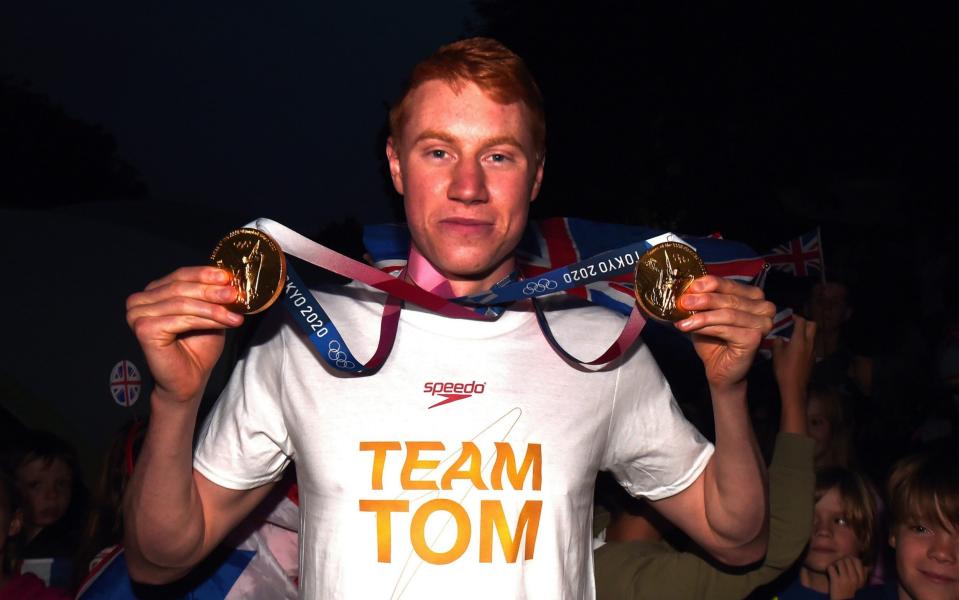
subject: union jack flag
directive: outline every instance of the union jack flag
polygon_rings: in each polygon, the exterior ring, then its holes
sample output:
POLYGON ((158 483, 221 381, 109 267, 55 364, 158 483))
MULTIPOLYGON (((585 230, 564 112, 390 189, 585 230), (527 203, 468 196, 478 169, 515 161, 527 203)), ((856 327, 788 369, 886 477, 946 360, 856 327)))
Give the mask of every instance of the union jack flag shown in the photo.
POLYGON ((778 311, 773 320, 773 326, 771 332, 761 341, 759 353, 767 359, 771 358, 773 344, 775 339, 779 338, 787 340, 791 338, 794 326, 794 313, 792 309, 787 307, 778 311))
POLYGON ((771 268, 785 271, 797 277, 804 277, 814 275, 821 275, 824 271, 824 265, 821 241, 820 230, 817 228, 776 247, 763 256, 771 268))
MULTIPOLYGON (((165 591, 162 596, 181 600, 258 600, 264 598, 291 600, 298 598, 298 543, 299 511, 298 488, 286 478, 257 509, 225 540, 220 552, 205 561, 192 577, 175 586, 175 591, 165 591)), ((125 552, 122 546, 113 546, 99 555, 76 595, 77 600, 136 600, 141 597, 136 591, 128 572, 125 552)))
MULTIPOLYGON (((665 233, 661 230, 639 226, 628 226, 596 222, 573 218, 550 218, 530 223, 516 251, 517 264, 524 276, 529 278, 615 248, 626 246, 665 233)), ((763 269, 765 261, 746 245, 714 236, 704 237, 681 236, 694 247, 703 259, 709 273, 751 283, 763 269)), ((409 232, 404 224, 366 226, 364 230, 364 242, 376 266, 389 274, 398 272, 405 264, 409 246, 409 232)), ((632 273, 628 273, 564 292, 627 315, 631 312, 635 302, 632 273)))

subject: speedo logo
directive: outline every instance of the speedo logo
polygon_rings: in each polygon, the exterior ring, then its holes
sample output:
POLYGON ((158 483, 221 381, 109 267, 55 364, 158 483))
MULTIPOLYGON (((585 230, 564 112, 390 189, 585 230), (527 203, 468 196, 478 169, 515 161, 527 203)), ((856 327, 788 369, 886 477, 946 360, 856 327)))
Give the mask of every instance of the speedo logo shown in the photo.
POLYGON ((470 397, 475 394, 482 394, 485 390, 485 382, 479 383, 473 381, 468 383, 458 382, 427 382, 424 384, 423 393, 427 393, 433 396, 442 396, 444 399, 428 407, 429 409, 463 399, 470 397))

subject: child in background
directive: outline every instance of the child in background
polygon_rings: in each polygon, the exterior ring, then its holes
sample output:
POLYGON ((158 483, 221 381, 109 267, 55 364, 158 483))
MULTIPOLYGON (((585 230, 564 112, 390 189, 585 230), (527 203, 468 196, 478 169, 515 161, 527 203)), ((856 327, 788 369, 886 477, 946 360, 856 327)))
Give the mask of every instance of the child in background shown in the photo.
POLYGON ((821 385, 811 386, 807 408, 807 423, 808 433, 815 441, 815 465, 817 470, 828 467, 840 467, 848 469, 855 466, 851 449, 851 429, 844 398, 837 389, 821 385))
POLYGON ((896 464, 889 478, 888 489, 891 512, 891 530, 889 542, 896 552, 897 590, 899 600, 959 600, 959 464, 956 450, 954 446, 906 458, 896 464))
POLYGON ((75 452, 67 442, 48 432, 33 431, 22 443, 16 451, 12 465, 17 491, 22 499, 23 513, 23 525, 18 539, 22 559, 33 559, 50 563, 45 569, 49 574, 48 584, 58 587, 69 588, 73 586, 73 557, 78 550, 86 511, 86 493, 81 480, 75 452))
POLYGON ((31 573, 16 574, 17 557, 11 539, 19 533, 23 520, 23 513, 19 505, 13 483, 9 477, 0 472, 0 600, 23 600, 27 599, 44 600, 61 600, 71 597, 65 593, 54 589, 48 589, 40 579, 31 573))
POLYGON ((14 467, 17 488, 23 500, 24 518, 22 534, 23 548, 27 556, 52 556, 73 554, 78 536, 76 517, 80 517, 77 503, 86 499, 76 497, 77 488, 81 485, 75 452, 65 441, 48 432, 36 431, 30 434, 17 454, 14 467))
POLYGON ((806 553, 803 558, 798 579, 778 596, 779 600, 829 599, 834 600, 853 598, 860 599, 883 598, 882 586, 866 586, 870 568, 875 564, 877 556, 876 536, 878 522, 877 495, 873 487, 863 476, 845 469, 834 467, 817 472, 813 527, 806 553))

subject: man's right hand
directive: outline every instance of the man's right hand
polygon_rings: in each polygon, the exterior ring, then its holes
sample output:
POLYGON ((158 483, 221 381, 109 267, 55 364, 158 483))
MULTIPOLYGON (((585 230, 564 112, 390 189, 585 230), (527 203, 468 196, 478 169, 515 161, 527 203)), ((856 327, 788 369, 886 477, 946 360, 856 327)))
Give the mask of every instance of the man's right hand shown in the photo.
POLYGON ((224 348, 224 329, 236 327, 243 323, 244 317, 226 308, 236 299, 237 291, 231 284, 231 276, 227 271, 211 266, 181 268, 149 284, 144 291, 133 294, 127 299, 127 321, 143 350, 156 385, 155 391, 161 398, 184 402, 199 399, 211 373, 224 348))

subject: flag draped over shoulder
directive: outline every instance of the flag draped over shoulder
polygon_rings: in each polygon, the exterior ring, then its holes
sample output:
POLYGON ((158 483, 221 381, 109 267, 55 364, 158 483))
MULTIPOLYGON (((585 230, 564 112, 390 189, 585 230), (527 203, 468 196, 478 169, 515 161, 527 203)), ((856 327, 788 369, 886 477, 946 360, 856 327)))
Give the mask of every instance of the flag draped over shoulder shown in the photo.
MULTIPOLYGON (((225 541, 222 550, 206 560, 215 562, 202 566, 203 580, 187 581, 165 593, 168 598, 179 600, 258 600, 264 598, 293 600, 297 597, 299 505, 297 485, 293 484, 265 506, 269 511, 256 510, 237 528, 232 537, 225 541)), ((125 554, 122 546, 115 546, 101 557, 79 589, 76 598, 80 600, 134 600, 138 597, 128 573, 125 554)))
MULTIPOLYGON (((648 239, 667 232, 652 228, 593 222, 581 219, 556 217, 530 223, 515 253, 517 265, 525 277, 531 277, 593 256, 604 252, 648 239)), ((764 268, 764 260, 745 244, 714 237, 696 237, 682 235, 683 239, 695 247, 705 263, 709 273, 751 283, 764 268)), ((405 266, 410 242, 409 231, 404 224, 370 225, 364 228, 364 243, 376 266, 387 273, 397 272, 405 266)), ((564 292, 627 315, 635 304, 633 274, 628 273, 564 292)))

